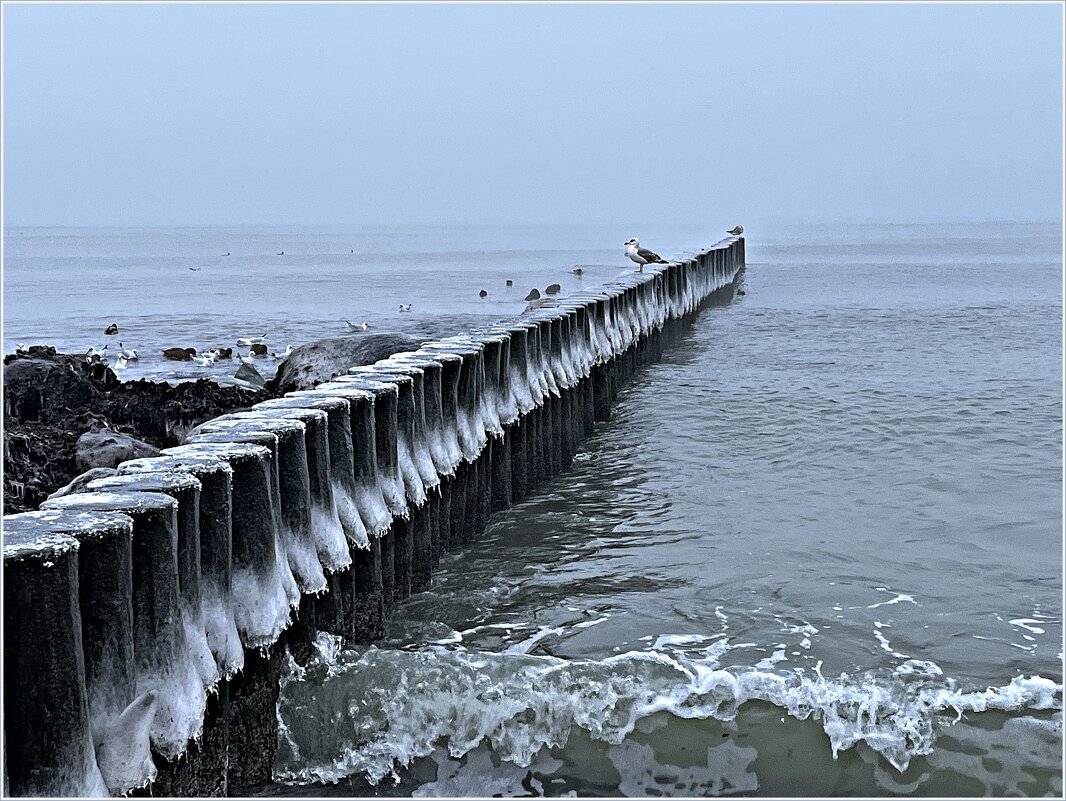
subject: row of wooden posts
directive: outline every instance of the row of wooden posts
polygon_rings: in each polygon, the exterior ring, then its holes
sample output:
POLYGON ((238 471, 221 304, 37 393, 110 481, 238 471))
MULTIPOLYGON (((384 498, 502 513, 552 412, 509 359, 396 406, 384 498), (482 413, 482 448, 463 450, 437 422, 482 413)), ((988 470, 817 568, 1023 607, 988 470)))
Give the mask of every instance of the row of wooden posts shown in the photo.
POLYGON ((96 480, 83 492, 46 502, 40 511, 4 517, 4 678, 5 782, 13 795, 92 796, 150 791, 155 795, 223 795, 244 792, 268 780, 276 744, 276 691, 284 651, 303 652, 318 629, 364 643, 381 637, 391 609, 428 584, 441 556, 478 538, 493 513, 519 502, 570 463, 580 443, 608 413, 620 386, 680 337, 707 298, 730 291, 744 263, 744 241, 734 236, 689 259, 650 267, 596 290, 571 295, 499 326, 431 342, 321 384, 200 425, 182 445, 153 458, 125 462, 113 477, 96 480))

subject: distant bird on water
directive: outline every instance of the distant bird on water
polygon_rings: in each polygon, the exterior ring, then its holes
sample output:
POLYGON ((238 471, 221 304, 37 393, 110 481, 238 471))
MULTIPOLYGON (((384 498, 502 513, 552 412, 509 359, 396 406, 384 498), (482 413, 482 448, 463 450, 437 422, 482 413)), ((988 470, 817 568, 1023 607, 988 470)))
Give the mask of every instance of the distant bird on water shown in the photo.
POLYGON ((626 247, 625 255, 632 261, 639 266, 639 272, 643 272, 643 268, 646 264, 653 263, 660 263, 664 264, 668 263, 657 254, 647 249, 640 247, 638 238, 632 238, 625 243, 626 247))
POLYGON ((139 359, 136 349, 124 349, 122 342, 119 342, 120 355, 127 361, 135 361, 139 359))
POLYGON ((272 353, 272 357, 280 359, 284 359, 293 353, 294 349, 290 343, 284 352, 279 353, 277 352, 272 353))
POLYGON ((191 271, 198 271, 202 268, 194 267, 189 267, 187 268, 191 271))
POLYGON ((266 342, 266 336, 265 334, 259 337, 250 337, 238 338, 235 343, 239 346, 249 346, 255 344, 261 344, 266 342))
POLYGON ((281 256, 285 255, 284 251, 283 251, 276 253, 276 255, 281 256))
POLYGON ((412 308, 411 304, 399 304, 399 312, 411 312, 411 308, 412 308))
POLYGON ((738 225, 731 229, 726 232, 736 237, 744 233, 744 229, 742 225, 738 225))
POLYGON ((163 353, 164 358, 177 361, 191 361, 192 357, 196 355, 196 350, 193 348, 172 347, 164 350, 163 353))
POLYGON ((349 321, 345 320, 345 322, 350 332, 359 331, 366 331, 369 327, 369 323, 364 321, 360 324, 354 324, 349 321))
POLYGON ((231 255, 231 253, 229 252, 225 252, 227 253, 222 254, 222 256, 227 257, 231 255))
POLYGON ((115 335, 119 332, 119 327, 114 322, 105 328, 104 335, 115 335))

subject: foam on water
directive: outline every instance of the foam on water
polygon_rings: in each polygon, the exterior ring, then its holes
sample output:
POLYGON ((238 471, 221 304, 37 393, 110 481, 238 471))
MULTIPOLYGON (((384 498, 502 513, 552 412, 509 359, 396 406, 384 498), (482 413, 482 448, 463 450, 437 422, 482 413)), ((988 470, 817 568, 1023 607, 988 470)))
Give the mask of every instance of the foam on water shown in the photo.
POLYGON ((671 650, 672 641, 662 641, 663 650, 624 653, 602 660, 565 660, 522 653, 478 653, 459 648, 432 647, 418 652, 378 649, 342 650, 336 638, 319 634, 318 656, 304 669, 285 676, 278 714, 286 726, 276 772, 284 782, 333 781, 357 773, 376 783, 442 744, 455 759, 486 743, 501 760, 525 767, 544 748, 561 747, 578 728, 593 739, 619 746, 641 720, 661 712, 688 719, 733 720, 742 704, 752 701, 769 702, 797 720, 819 720, 835 755, 862 742, 902 773, 914 756, 931 754, 936 734, 967 712, 1062 709, 1062 686, 1038 676, 1017 676, 1005 686, 966 692, 925 664, 910 663, 910 672, 870 672, 833 678, 753 667, 721 669, 718 659, 730 646, 716 639, 696 657, 671 650))

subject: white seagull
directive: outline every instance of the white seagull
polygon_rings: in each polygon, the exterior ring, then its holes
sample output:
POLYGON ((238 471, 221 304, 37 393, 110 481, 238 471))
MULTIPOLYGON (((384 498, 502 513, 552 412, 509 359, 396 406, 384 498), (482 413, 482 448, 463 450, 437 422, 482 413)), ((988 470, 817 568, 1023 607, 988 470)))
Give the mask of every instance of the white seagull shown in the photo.
POLYGON ((121 341, 119 344, 120 354, 123 359, 127 361, 135 361, 139 359, 136 349, 124 349, 121 341))
POLYGON ((411 312, 411 304, 399 304, 399 312, 411 312))
POLYGON ((651 263, 660 263, 664 264, 669 263, 657 254, 647 249, 640 247, 638 238, 632 238, 625 243, 626 247, 625 253, 628 258, 639 266, 639 272, 643 272, 644 265, 651 263))
POLYGON ((266 342, 266 336, 265 334, 259 337, 250 337, 238 338, 235 343, 239 346, 249 346, 253 344, 261 344, 266 342))
POLYGON ((282 353, 272 353, 272 357, 280 359, 284 359, 291 355, 294 349, 290 343, 286 350, 282 353))
POLYGON ((347 326, 349 331, 366 331, 369 327, 369 323, 365 321, 360 324, 354 324, 349 321, 345 320, 347 326))

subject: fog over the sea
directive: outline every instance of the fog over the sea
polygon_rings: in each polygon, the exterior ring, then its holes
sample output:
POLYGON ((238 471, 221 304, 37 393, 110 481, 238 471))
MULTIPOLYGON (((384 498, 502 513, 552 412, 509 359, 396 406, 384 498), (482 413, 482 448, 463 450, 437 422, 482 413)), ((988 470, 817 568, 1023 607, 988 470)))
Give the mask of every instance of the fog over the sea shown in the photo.
POLYGON ((1062 8, 1057 5, 644 5, 25 5, 3 6, 3 197, 5 225, 427 224, 721 219, 746 225, 809 220, 913 221, 948 218, 1048 219, 1061 214, 1062 102, 1062 8))

